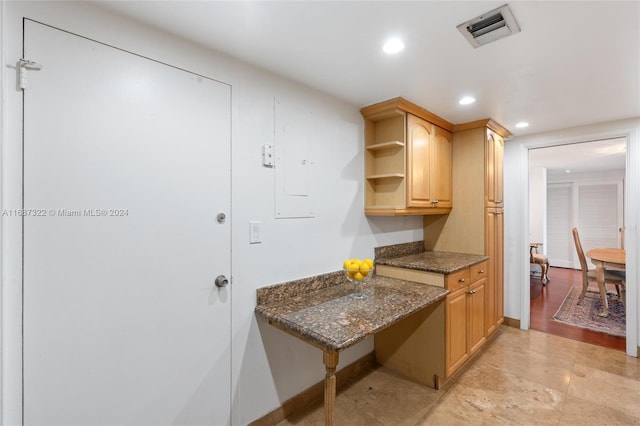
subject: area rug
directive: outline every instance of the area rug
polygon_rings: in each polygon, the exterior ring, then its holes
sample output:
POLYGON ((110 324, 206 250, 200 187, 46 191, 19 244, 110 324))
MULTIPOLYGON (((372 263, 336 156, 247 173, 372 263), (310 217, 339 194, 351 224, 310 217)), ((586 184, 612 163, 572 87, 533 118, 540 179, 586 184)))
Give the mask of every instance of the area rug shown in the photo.
POLYGON ((589 288, 581 304, 577 304, 578 299, 581 291, 581 286, 574 285, 569 291, 558 311, 553 317, 554 320, 574 326, 619 336, 625 336, 625 313, 623 305, 618 299, 617 294, 608 293, 608 304, 609 310, 608 317, 604 318, 598 315, 603 309, 599 291, 596 289, 589 288))

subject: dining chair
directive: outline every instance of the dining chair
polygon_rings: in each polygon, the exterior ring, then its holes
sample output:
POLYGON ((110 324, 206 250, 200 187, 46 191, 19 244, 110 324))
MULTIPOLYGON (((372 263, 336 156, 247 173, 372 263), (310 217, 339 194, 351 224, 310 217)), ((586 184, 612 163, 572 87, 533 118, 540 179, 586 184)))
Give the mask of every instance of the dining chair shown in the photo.
POLYGON ((541 268, 541 281, 544 286, 549 281, 548 274, 549 264, 548 257, 542 253, 538 253, 537 248, 537 244, 530 244, 530 264, 538 264, 541 268))
MULTIPOLYGON (((597 281, 596 273, 594 269, 589 270, 586 258, 580 240, 578 230, 574 227, 572 230, 573 238, 580 263, 582 272, 582 290, 577 303, 580 304, 584 298, 590 281, 593 282, 597 281)), ((605 285, 610 284, 615 285, 616 291, 619 298, 623 304, 623 306, 626 310, 626 305, 625 301, 626 297, 625 280, 625 273, 621 271, 617 271, 605 270, 605 285)))

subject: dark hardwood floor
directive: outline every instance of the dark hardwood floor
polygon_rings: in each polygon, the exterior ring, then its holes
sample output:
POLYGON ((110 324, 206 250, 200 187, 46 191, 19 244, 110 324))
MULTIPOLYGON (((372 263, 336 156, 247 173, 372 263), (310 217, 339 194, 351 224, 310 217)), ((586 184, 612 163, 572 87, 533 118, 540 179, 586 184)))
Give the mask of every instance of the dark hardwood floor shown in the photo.
POLYGON ((548 273, 550 281, 546 286, 542 286, 540 279, 536 277, 531 277, 530 284, 531 299, 530 306, 530 328, 551 334, 623 351, 626 351, 626 338, 575 327, 555 321, 552 318, 563 301, 573 283, 581 283, 580 270, 551 267, 548 273))

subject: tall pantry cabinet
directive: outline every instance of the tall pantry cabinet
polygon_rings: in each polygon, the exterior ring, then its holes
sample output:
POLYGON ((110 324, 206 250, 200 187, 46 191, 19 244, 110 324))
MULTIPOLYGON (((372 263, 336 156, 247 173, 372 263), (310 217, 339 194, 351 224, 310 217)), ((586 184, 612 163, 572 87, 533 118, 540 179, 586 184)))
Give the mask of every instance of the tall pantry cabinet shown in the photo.
POLYGON ((449 215, 431 216, 424 216, 424 237, 426 249, 431 250, 457 252, 485 255, 489 257, 487 280, 484 293, 484 328, 485 336, 489 336, 504 321, 504 305, 503 262, 504 252, 503 231, 504 227, 503 186, 503 161, 504 139, 511 134, 502 126, 490 119, 485 119, 455 126, 453 131, 452 154, 452 184, 455 207, 449 215))

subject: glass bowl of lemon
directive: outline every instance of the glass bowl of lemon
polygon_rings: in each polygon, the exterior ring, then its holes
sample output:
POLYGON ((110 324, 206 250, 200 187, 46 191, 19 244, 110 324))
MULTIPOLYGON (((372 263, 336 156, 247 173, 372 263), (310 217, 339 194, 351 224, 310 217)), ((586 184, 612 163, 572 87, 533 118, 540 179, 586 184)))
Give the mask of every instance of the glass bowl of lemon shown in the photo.
POLYGON ((348 281, 355 284, 355 290, 350 296, 356 299, 363 299, 368 296, 362 292, 362 284, 368 281, 373 275, 375 268, 373 261, 370 259, 348 259, 343 262, 343 270, 345 271, 345 275, 348 281))

